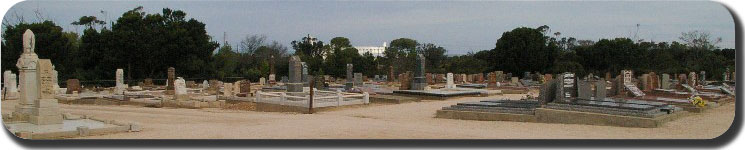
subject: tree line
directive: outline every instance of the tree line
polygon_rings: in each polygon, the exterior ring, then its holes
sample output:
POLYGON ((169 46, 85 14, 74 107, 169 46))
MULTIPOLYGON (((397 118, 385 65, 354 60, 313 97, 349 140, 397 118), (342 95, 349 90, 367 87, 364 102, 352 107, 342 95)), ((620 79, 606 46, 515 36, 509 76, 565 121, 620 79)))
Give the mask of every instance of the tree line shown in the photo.
POLYGON ((142 11, 142 7, 138 7, 124 13, 107 27, 94 16, 84 16, 71 24, 86 27, 82 34, 63 31, 62 27, 51 21, 10 24, 3 24, 4 31, 2 45, 2 69, 17 72, 15 65, 22 51, 22 33, 29 28, 36 34, 36 53, 43 59, 51 59, 62 81, 73 78, 83 80, 112 80, 117 68, 125 69, 126 79, 165 78, 168 67, 175 67, 178 77, 207 79, 245 78, 254 81, 261 77, 267 77, 273 68, 278 77, 287 75, 289 56, 298 55, 308 66, 310 74, 344 77, 346 73, 346 64, 354 64, 354 71, 368 76, 377 75, 388 75, 391 66, 395 74, 411 71, 416 66, 415 57, 421 53, 426 59, 426 71, 432 73, 481 73, 493 71, 502 71, 518 76, 526 72, 551 73, 574 72, 580 75, 593 74, 600 75, 609 72, 615 76, 623 69, 635 70, 639 74, 653 71, 659 73, 680 73, 706 71, 708 77, 720 79, 726 68, 735 69, 735 49, 720 49, 715 45, 722 40, 713 38, 706 32, 694 31, 682 33, 680 37, 681 42, 656 42, 623 38, 592 40, 578 40, 572 37, 562 37, 560 32, 551 33, 548 26, 532 27, 520 27, 503 33, 496 43, 494 48, 460 55, 446 55, 446 49, 434 43, 422 43, 410 38, 398 38, 392 40, 382 56, 376 57, 369 53, 360 54, 347 37, 334 37, 327 43, 309 36, 290 42, 290 47, 276 41, 269 41, 265 35, 246 35, 238 44, 218 43, 207 34, 204 23, 194 19, 186 19, 186 12, 164 8, 161 13, 149 14, 142 11), (289 47, 295 52, 288 52, 289 47))

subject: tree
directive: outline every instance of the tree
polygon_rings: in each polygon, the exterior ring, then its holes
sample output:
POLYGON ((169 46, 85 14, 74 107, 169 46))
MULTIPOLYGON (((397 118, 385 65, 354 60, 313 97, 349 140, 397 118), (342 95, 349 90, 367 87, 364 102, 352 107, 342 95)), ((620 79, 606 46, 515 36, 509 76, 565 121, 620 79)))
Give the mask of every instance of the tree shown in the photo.
POLYGON ((515 74, 522 74, 522 72, 532 72, 536 71, 541 72, 547 72, 552 66, 558 53, 557 53, 559 49, 555 42, 550 42, 548 37, 543 35, 548 28, 543 26, 536 29, 525 27, 516 28, 511 31, 503 33, 501 38, 498 39, 495 47, 490 54, 491 56, 488 60, 492 67, 488 70, 503 70, 503 71, 515 74))
POLYGON ((23 51, 22 38, 23 33, 29 28, 35 35, 35 52, 39 57, 41 59, 51 59, 53 65, 54 65, 60 76, 59 80, 65 80, 72 75, 65 73, 70 72, 77 66, 72 66, 76 60, 71 53, 77 51, 76 43, 75 39, 70 37, 70 33, 63 32, 62 28, 51 21, 47 21, 30 23, 22 22, 14 25, 8 24, 4 24, 4 32, 2 35, 2 70, 10 70, 17 73, 18 71, 15 65, 20 56, 23 51))
POLYGON ((427 71, 427 72, 436 73, 447 73, 447 70, 444 70, 443 65, 443 63, 447 57, 445 54, 447 50, 444 49, 444 48, 431 43, 427 43, 423 44, 420 44, 417 48, 424 56, 426 60, 425 67, 427 71))
POLYGON ((83 16, 78 19, 80 20, 70 23, 73 25, 84 25, 88 27, 89 28, 94 28, 95 24, 104 25, 106 24, 106 22, 99 20, 94 16, 83 16))
POLYGON ((292 41, 291 43, 294 50, 295 48, 295 55, 300 56, 301 60, 307 64, 309 69, 309 74, 318 75, 325 73, 321 68, 323 63, 324 58, 329 51, 329 47, 324 45, 322 41, 319 41, 315 38, 308 36, 298 41, 292 41))
POLYGON ((681 33, 681 37, 679 37, 679 39, 685 42, 689 47, 693 49, 712 50, 719 48, 715 45, 721 42, 721 37, 715 39, 711 39, 710 33, 696 30, 695 30, 693 31, 692 31, 681 33))

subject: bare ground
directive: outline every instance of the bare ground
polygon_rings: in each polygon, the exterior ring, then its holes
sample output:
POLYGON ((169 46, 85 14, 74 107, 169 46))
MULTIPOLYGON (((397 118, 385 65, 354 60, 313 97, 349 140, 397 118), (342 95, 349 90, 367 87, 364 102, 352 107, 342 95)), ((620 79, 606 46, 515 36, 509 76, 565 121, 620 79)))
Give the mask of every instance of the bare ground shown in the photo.
MULTIPOLYGON (((244 111, 238 110, 206 109, 151 108, 131 106, 105 106, 60 104, 63 111, 75 114, 86 114, 108 119, 141 123, 143 130, 139 132, 121 133, 97 136, 82 137, 86 139, 710 139, 723 134, 733 122, 735 109, 734 103, 727 104, 700 114, 695 114, 670 122, 659 128, 634 128, 586 125, 533 123, 498 121, 475 121, 434 118, 436 110, 461 102, 502 97, 501 95, 485 98, 462 98, 444 101, 427 101, 399 104, 371 104, 366 106, 343 108, 311 114, 244 111)), ((2 113, 11 113, 17 100, 2 101, 2 113)), ((517 98, 521 95, 506 95, 517 98)))

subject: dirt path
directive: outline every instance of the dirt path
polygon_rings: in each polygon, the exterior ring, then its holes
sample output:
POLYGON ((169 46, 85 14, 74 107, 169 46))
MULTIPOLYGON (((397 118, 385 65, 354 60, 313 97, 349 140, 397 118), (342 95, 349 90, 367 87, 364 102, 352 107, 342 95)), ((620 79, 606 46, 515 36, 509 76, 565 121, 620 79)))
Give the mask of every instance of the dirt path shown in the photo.
MULTIPOLYGON (((240 139, 437 139, 590 139, 625 139, 629 138, 656 139, 706 139, 718 136, 725 132, 733 122, 735 105, 731 103, 700 114, 695 114, 670 122, 659 128, 633 128, 602 126, 533 123, 497 121, 475 121, 434 118, 435 111, 441 108, 461 102, 504 97, 515 97, 519 95, 509 95, 484 98, 465 98, 443 101, 428 101, 400 104, 376 104, 355 108, 348 108, 311 114, 241 111, 214 109, 191 109, 149 108, 130 106, 61 105, 63 111, 75 114, 89 114, 99 117, 124 121, 139 122, 143 128, 143 132, 124 133, 86 137, 88 139, 240 139)), ((10 113, 17 101, 2 101, 2 113, 10 113)))

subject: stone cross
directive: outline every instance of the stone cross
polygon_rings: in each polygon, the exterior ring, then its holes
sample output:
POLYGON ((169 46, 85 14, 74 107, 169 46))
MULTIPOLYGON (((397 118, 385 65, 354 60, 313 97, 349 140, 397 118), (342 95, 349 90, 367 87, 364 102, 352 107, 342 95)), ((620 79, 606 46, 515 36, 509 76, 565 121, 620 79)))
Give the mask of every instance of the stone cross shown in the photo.
POLYGON ((454 78, 453 73, 447 73, 446 78, 446 88, 452 89, 456 87, 454 83, 454 79, 452 78, 454 78))

